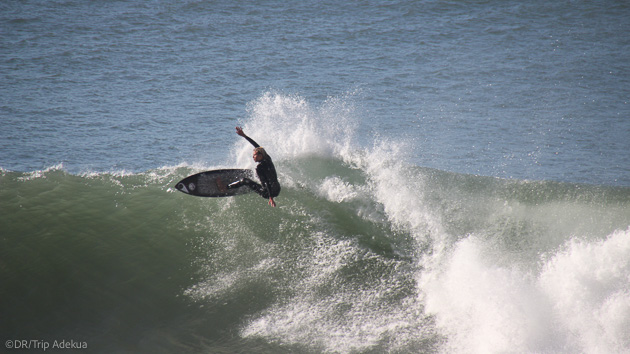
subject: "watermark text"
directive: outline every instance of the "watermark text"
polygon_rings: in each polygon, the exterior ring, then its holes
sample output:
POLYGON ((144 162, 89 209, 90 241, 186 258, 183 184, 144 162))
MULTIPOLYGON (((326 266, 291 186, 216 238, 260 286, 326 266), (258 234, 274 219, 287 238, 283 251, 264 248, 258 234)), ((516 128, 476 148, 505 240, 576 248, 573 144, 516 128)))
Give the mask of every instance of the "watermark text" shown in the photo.
POLYGON ((51 341, 47 340, 29 339, 11 339, 5 341, 5 348, 11 350, 40 350, 45 351, 49 349, 53 349, 57 350, 64 349, 88 349, 88 342, 71 340, 55 340, 51 341))

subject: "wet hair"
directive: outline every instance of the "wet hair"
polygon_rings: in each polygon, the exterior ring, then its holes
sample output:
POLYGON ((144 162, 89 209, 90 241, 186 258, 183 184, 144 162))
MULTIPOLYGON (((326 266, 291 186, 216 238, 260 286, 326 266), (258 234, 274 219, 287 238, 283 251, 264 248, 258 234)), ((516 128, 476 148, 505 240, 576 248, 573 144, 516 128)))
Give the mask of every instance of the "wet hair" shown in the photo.
POLYGON ((263 159, 266 159, 268 156, 264 148, 262 147, 258 147, 254 149, 254 152, 256 152, 260 153, 263 157, 263 159))

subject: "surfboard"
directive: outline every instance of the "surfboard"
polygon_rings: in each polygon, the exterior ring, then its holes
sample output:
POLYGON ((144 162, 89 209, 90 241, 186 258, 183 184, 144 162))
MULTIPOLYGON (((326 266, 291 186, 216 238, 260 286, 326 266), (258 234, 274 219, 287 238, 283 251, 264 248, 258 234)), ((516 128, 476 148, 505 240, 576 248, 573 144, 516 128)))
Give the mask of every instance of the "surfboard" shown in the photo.
POLYGON ((222 169, 202 172, 187 177, 178 182, 175 186, 176 189, 186 194, 202 197, 226 197, 248 193, 252 191, 249 187, 243 186, 236 188, 228 189, 226 185, 239 180, 245 177, 253 179, 253 171, 246 169, 222 169))

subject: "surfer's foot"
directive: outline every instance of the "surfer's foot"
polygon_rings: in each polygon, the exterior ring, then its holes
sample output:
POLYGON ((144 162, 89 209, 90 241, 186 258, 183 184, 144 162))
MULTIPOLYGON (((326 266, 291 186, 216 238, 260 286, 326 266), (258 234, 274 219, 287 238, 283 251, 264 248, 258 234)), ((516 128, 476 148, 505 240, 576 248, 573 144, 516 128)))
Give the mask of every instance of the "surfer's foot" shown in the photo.
POLYGON ((241 186, 243 184, 243 180, 241 180, 231 183, 227 186, 229 190, 230 189, 237 188, 241 186))

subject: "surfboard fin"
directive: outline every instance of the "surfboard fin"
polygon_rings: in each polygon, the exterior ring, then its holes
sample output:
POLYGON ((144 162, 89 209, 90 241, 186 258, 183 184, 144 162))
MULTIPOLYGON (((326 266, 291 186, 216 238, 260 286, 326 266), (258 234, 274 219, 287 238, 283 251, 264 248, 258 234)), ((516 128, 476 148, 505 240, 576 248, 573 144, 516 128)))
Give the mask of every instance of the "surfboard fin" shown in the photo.
POLYGON ((242 178, 241 180, 228 184, 228 189, 238 188, 238 187, 242 186, 243 182, 242 178))

